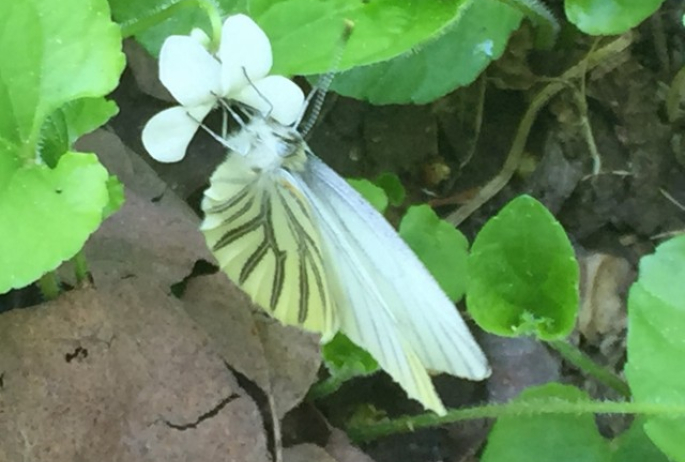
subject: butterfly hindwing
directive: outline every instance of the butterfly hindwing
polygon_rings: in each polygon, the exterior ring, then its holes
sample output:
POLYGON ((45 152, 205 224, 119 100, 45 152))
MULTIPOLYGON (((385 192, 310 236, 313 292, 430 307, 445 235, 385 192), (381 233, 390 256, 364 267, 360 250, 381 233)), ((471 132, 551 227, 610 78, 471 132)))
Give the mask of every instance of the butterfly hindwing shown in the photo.
POLYGON ((322 334, 325 339, 331 337, 336 329, 335 309, 324 267, 319 233, 312 221, 312 212, 308 200, 292 186, 290 174, 284 170, 277 170, 269 173, 254 171, 240 154, 230 153, 227 160, 219 166, 212 176, 202 204, 206 216, 201 228, 222 270, 252 298, 258 305, 285 324, 293 325, 322 334))
POLYGON ((422 264, 382 216, 342 179, 315 156, 310 155, 300 186, 312 202, 324 240, 327 269, 338 282, 332 289, 340 310, 341 330, 356 343, 369 351, 386 371, 413 397, 429 408, 441 414, 444 409, 432 386, 426 369, 446 372, 457 376, 481 380, 489 375, 487 361, 454 306, 422 264))

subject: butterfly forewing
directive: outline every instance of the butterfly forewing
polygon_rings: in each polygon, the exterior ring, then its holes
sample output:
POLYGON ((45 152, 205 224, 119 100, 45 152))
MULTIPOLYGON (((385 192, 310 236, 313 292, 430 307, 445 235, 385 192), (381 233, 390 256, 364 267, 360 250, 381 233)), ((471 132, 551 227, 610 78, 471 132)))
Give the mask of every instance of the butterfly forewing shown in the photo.
POLYGON ((320 333, 326 338, 330 338, 336 330, 335 311, 324 266, 319 233, 312 223, 310 202, 292 185, 291 177, 287 170, 282 169, 266 172, 252 169, 244 156, 232 152, 226 161, 220 165, 212 176, 202 204, 205 217, 202 228, 209 246, 224 272, 249 295, 259 306, 284 323, 320 333))

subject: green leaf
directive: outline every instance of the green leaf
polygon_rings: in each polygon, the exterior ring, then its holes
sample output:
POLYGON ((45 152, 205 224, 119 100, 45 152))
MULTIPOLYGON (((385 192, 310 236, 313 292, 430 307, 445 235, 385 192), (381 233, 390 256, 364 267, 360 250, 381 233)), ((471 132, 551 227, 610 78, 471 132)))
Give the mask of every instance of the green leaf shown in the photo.
POLYGON ((116 212, 121 208, 125 201, 124 186, 115 175, 109 176, 106 184, 109 200, 103 211, 103 220, 114 214, 116 212))
POLYGON ((309 399, 317 400, 330 395, 335 392, 347 381, 355 377, 372 374, 380 368, 376 361, 369 353, 352 342, 348 337, 341 333, 337 333, 332 340, 322 346, 322 355, 330 376, 319 382, 312 387, 307 395, 309 399))
POLYGON ((106 100, 103 96, 98 98, 85 98, 65 103, 62 107, 54 111, 46 120, 42 127, 41 138, 43 142, 40 149, 40 155, 49 167, 55 167, 60 156, 69 149, 78 138, 94 130, 105 123, 119 111, 115 102, 106 100))
POLYGON ((107 184, 108 174, 93 155, 65 152, 76 137, 102 123, 113 113, 115 106, 101 98, 115 88, 124 65, 119 29, 111 20, 107 3, 103 0, 63 0, 57 8, 51 0, 25 0, 20 2, 0 2, 0 52, 4 58, 0 62, 0 148, 0 216, 7 218, 0 221, 0 293, 26 285, 75 255, 102 220, 103 210, 109 199, 107 184))
MULTIPOLYGON (((611 461, 608 444, 600 434, 595 424, 593 415, 589 414, 567 415, 549 415, 499 417, 490 434, 481 462, 601 462, 611 461)), ((580 402, 589 400, 586 394, 574 387, 553 383, 524 390, 515 402, 540 402, 540 406, 544 406, 544 399, 580 402)))
POLYGON ((621 34, 636 26, 656 11, 665 0, 566 0, 564 4, 567 18, 582 31, 591 35, 612 35, 621 34))
POLYGON ((347 182, 358 192, 378 211, 382 214, 387 209, 388 203, 388 197, 383 189, 375 184, 365 179, 347 179, 347 182))
POLYGON ((403 203, 406 197, 406 192, 399 178, 394 173, 383 173, 374 179, 374 183, 383 189, 387 196, 390 205, 399 206, 403 203))
MULTIPOLYGON (((8 218, 0 221, 0 293, 29 284, 46 272, 53 270, 64 261, 74 256, 81 248, 87 238, 101 224, 103 211, 109 200, 107 184, 108 173, 93 154, 67 153, 61 157, 56 168, 51 169, 44 165, 36 165, 16 169, 9 182, 0 185, 0 216, 8 218)), ((0 152, 0 159, 9 158, 8 153, 0 152)))
POLYGON ((518 197, 505 206, 497 216, 488 221, 474 241, 468 261, 469 283, 467 294, 468 310, 479 325, 489 332, 504 336, 519 336, 533 333, 543 340, 552 340, 565 337, 572 330, 578 305, 578 268, 573 249, 562 227, 545 207, 532 197, 524 195, 518 197))
POLYGON ((347 337, 343 333, 338 333, 331 341, 323 345, 322 350, 322 356, 331 375, 348 378, 353 376, 368 375, 378 370, 379 366, 375 359, 367 352, 355 344, 347 337))
POLYGON ((456 301, 462 298, 466 288, 467 272, 468 240, 454 226, 440 219, 428 205, 410 206, 401 222, 399 228, 399 234, 416 254, 433 276, 451 300, 456 301))
MULTIPOLYGON (((408 0, 400 2, 393 0, 264 0, 240 1, 220 0, 220 6, 225 14, 246 13, 264 29, 271 40, 274 58, 272 73, 288 75, 326 73, 336 64, 335 56, 343 45, 341 41, 348 20, 354 23, 353 33, 345 45, 341 62, 336 66, 336 70, 343 70, 359 65, 364 65, 390 59, 437 35, 454 19, 457 12, 468 0, 408 0)), ((112 0, 116 19, 128 24, 158 19, 163 22, 136 36, 150 52, 157 55, 164 39, 171 34, 186 34, 194 27, 202 27, 208 32, 206 14, 190 2, 183 3, 158 0, 147 2, 131 2, 127 0, 112 0)))
POLYGON ((432 101, 460 87, 472 83, 488 64, 502 55, 510 34, 518 27, 523 16, 521 12, 497 0, 477 0, 463 3, 455 20, 438 38, 424 44, 418 49, 390 60, 369 66, 356 68, 336 76, 331 86, 332 90, 343 95, 369 101, 374 104, 396 104, 413 103, 420 104, 432 101))
POLYGON ((638 417, 632 424, 630 428, 623 433, 612 442, 613 451, 612 458, 612 462, 669 462, 669 460, 654 444, 646 435, 643 428, 644 422, 644 418, 638 417))
POLYGON ((69 101, 86 97, 98 97, 106 94, 115 88, 124 65, 124 57, 121 51, 121 40, 118 27, 110 21, 108 5, 104 0, 62 0, 57 9, 53 0, 24 0, 20 2, 0 1, 0 51, 2 55, 0 62, 0 129, 0 136, 21 148, 18 153, 21 158, 30 159, 34 157, 43 121, 51 113, 69 101))
MULTIPOLYGON (((682 366, 685 355, 685 283, 685 236, 679 236, 658 246, 654 255, 644 257, 640 263, 639 278, 630 291, 628 301, 629 318, 627 344, 628 361, 625 372, 636 402, 669 403, 682 407, 685 403, 685 370, 682 366)), ((651 417, 645 420, 644 431, 665 454, 677 461, 685 461, 685 446, 682 439, 685 434, 685 417, 651 417)))
POLYGON ((467 0, 376 0, 369 1, 349 0, 324 1, 320 0, 254 0, 250 6, 251 13, 272 39, 274 55, 274 72, 288 75, 321 73, 329 71, 334 64, 334 54, 339 47, 346 20, 354 22, 353 34, 344 46, 343 58, 337 68, 341 71, 355 66, 370 64, 392 58, 435 36, 453 20, 467 0))

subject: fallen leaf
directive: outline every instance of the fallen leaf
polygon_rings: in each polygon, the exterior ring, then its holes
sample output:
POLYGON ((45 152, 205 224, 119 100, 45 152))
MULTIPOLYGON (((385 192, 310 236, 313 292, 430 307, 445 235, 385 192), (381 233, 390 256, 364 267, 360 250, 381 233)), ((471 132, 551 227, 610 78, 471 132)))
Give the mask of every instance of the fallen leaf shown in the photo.
MULTIPOLYGON (((215 262, 199 230, 199 218, 187 205, 163 184, 149 166, 134 153, 129 152, 113 134, 100 130, 81 142, 82 146, 102 153, 104 163, 126 186, 126 202, 120 211, 109 219, 93 237, 87 248, 88 260, 96 285, 106 284, 136 275, 153 274, 155 279, 149 281, 169 294, 171 286, 183 280, 190 274, 195 263, 202 260, 215 262)), ((317 338, 312 334, 271 321, 259 329, 265 316, 223 273, 188 279, 182 300, 184 309, 214 339, 214 346, 229 364, 272 396, 280 417, 299 403, 316 379, 321 360, 317 338)))
POLYGON ((283 458, 284 462, 339 462, 334 459, 321 447, 311 444, 306 443, 284 449, 283 458))
POLYGON ((581 297, 581 304, 578 321, 578 328, 582 335, 592 344, 598 345, 603 338, 619 336, 626 328, 627 317, 626 310, 626 291, 635 278, 635 272, 628 261, 622 258, 602 253, 593 253, 580 259, 582 270, 581 297))
POLYGON ((22 310, 13 310, 0 316, 0 372, 2 379, 0 398, 0 460, 12 461, 57 462, 110 460, 141 461, 216 461, 219 454, 223 460, 241 462, 269 460, 260 412, 250 397, 240 388, 220 357, 211 348, 209 339, 173 300, 169 298, 145 277, 139 276, 103 288, 75 290, 50 303, 22 310))

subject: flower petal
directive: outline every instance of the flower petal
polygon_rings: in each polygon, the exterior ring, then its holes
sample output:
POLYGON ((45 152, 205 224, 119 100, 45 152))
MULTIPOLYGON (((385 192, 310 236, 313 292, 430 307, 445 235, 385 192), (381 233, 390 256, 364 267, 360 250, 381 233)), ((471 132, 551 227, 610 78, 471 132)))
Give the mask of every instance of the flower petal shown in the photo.
POLYGON ((239 93, 232 98, 244 103, 256 109, 266 116, 270 116, 283 125, 290 125, 296 121, 304 107, 304 95, 301 89, 292 81, 282 76, 272 75, 257 81, 245 88, 239 93))
POLYGON ((272 64, 272 53, 269 39, 259 26, 250 18, 246 15, 238 14, 227 18, 222 28, 221 42, 218 52, 218 57, 222 64, 221 69, 221 80, 223 95, 230 97, 230 93, 239 91, 249 84, 248 78, 254 82, 266 76, 271 68, 272 64))
POLYGON ((220 78, 221 72, 221 65, 197 40, 189 36, 170 36, 165 41, 160 52, 159 63, 159 72, 161 81, 182 106, 195 106, 215 101, 221 90, 220 78))
POLYGON ((178 106, 162 111, 150 119, 142 131, 142 143, 152 158, 160 162, 168 163, 181 161, 185 155, 188 145, 200 125, 200 121, 207 115, 214 105, 212 104, 188 108, 178 106))

